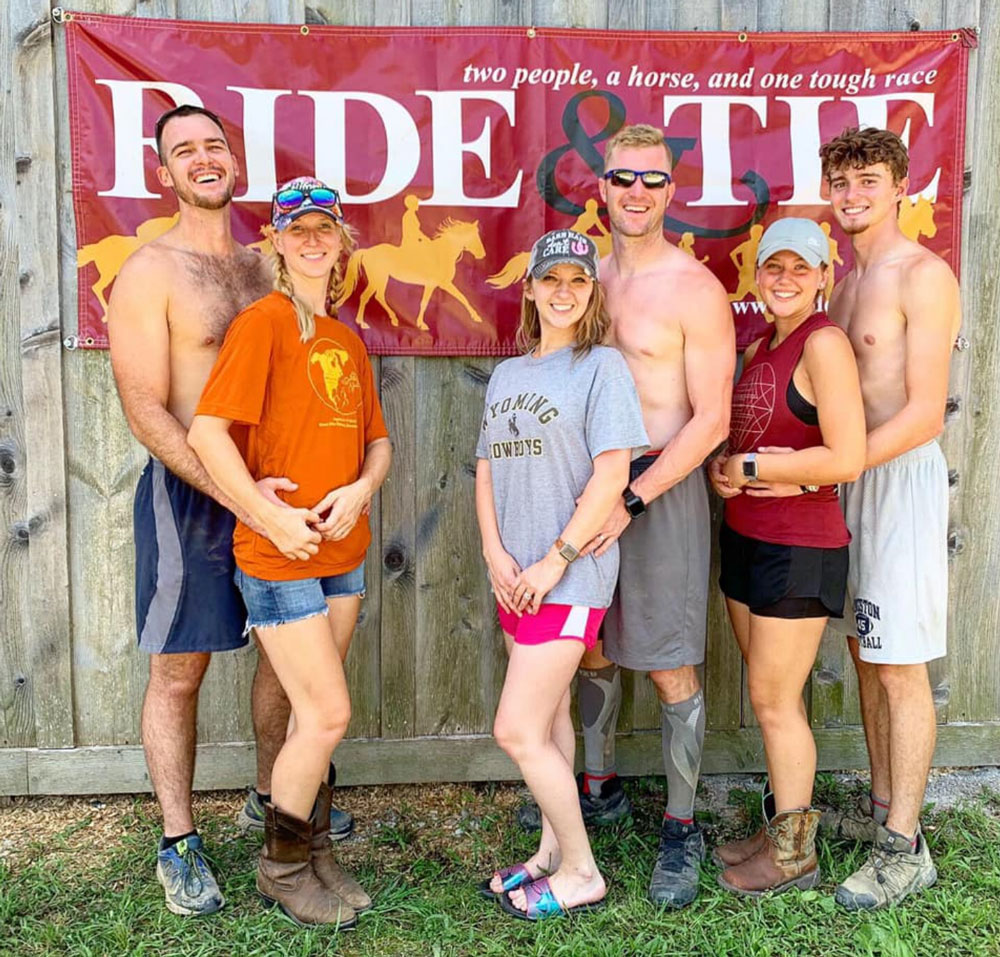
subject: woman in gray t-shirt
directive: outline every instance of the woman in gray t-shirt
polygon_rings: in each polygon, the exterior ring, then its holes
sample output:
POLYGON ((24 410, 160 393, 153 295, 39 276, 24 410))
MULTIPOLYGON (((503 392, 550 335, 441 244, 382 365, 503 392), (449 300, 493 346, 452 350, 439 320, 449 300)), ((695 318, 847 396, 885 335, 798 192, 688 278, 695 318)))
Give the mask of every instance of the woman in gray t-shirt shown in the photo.
POLYGON ((617 543, 596 558, 593 541, 627 484, 629 460, 649 447, 635 387, 623 357, 602 344, 610 327, 598 279, 597 247, 586 235, 561 229, 540 238, 533 248, 524 287, 518 340, 525 354, 500 363, 490 380, 477 452, 476 504, 485 560, 510 658, 494 728, 498 743, 516 761, 543 814, 539 851, 522 864, 502 868, 479 887, 484 896, 497 897, 506 912, 531 920, 600 906, 607 890, 588 843, 573 774, 575 736, 570 717, 570 683, 585 649, 592 647, 614 590, 618 567, 617 543))

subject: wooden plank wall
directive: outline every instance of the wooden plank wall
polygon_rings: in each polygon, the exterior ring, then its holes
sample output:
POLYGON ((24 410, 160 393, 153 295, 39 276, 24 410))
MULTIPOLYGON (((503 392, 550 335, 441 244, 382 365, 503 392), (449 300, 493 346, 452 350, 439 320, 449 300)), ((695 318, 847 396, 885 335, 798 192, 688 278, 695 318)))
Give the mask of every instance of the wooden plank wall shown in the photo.
MULTIPOLYGON (((75 238, 71 204, 66 66, 61 26, 51 24, 47 0, 19 0, 0 15, 0 64, 11 109, 0 110, 0 662, 0 793, 145 789, 148 785, 139 744, 139 713, 147 662, 134 648, 131 508, 134 485, 146 455, 127 432, 105 352, 63 351, 59 338, 76 331, 75 238)), ((1000 493, 993 477, 1000 439, 994 420, 1000 407, 1000 344, 994 318, 1000 306, 1000 284, 992 264, 998 244, 1000 102, 1000 12, 985 0, 914 0, 904 9, 885 0, 681 0, 327 0, 307 5, 301 0, 77 0, 79 11, 196 20, 307 22, 365 26, 524 25, 625 29, 780 30, 915 30, 980 25, 982 46, 972 56, 968 156, 972 186, 966 195, 962 280, 969 351, 955 355, 945 447, 953 479, 951 656, 931 669, 942 730, 937 762, 992 763, 1000 759, 1000 633, 995 585, 1000 565, 1000 493)), ((355 710, 343 763, 349 782, 507 777, 513 769, 487 738, 505 663, 480 562, 473 506, 473 444, 492 360, 391 357, 375 361, 395 449, 395 464, 373 515, 374 540, 368 563, 368 600, 349 663, 355 710)), ((205 746, 197 786, 241 786, 253 772, 248 698, 255 655, 249 650, 214 660, 203 689, 198 729, 205 746)), ((704 675, 709 705, 708 770, 760 766, 759 739, 741 686, 742 666, 718 596, 710 608, 710 652, 704 675)), ((841 641, 825 640, 808 694, 823 767, 854 766, 863 760, 853 671, 841 641)), ((622 766, 631 773, 657 770, 659 710, 648 680, 629 677, 623 714, 622 766)))

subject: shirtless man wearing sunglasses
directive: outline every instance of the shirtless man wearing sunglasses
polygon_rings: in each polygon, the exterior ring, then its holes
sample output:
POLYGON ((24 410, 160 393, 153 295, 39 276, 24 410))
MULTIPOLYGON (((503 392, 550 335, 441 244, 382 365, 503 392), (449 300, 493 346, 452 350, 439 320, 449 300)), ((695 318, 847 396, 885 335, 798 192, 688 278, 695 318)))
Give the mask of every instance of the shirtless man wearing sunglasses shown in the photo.
MULTIPOLYGON (((163 836, 157 852, 157 875, 165 890, 167 907, 176 914, 203 915, 220 909, 224 900, 205 860, 191 812, 198 692, 212 653, 246 646, 244 605, 233 580, 232 534, 237 508, 211 480, 186 440, 187 430, 229 324, 246 305, 271 291, 271 278, 262 258, 237 242, 231 234, 230 209, 238 168, 219 117, 204 108, 184 105, 161 115, 156 127, 159 184, 174 191, 179 205, 179 222, 165 234, 136 251, 122 267, 111 296, 108 325, 113 370, 129 428, 151 455, 138 483, 134 512, 136 553, 136 605, 139 648, 149 653, 150 671, 142 712, 142 737, 149 773, 164 817, 163 836)), ((284 740, 289 706, 266 657, 260 654, 252 691, 252 709, 257 748, 257 791, 269 792, 271 765, 284 740)), ((267 479, 261 484, 272 491, 289 487, 283 479, 267 479)), ((250 799, 240 822, 254 826, 250 799)))
POLYGON ((612 324, 612 340, 625 357, 635 380, 653 451, 634 461, 622 501, 588 548, 599 553, 620 537, 621 563, 617 593, 603 625, 603 646, 585 654, 580 672, 579 695, 587 769, 581 782, 581 804, 597 806, 623 792, 614 775, 614 736, 620 697, 619 667, 648 672, 661 703, 663 753, 669 794, 649 894, 655 904, 681 908, 694 900, 705 840, 692 817, 706 722, 703 697, 695 668, 704 661, 711 530, 703 460, 727 436, 735 353, 734 329, 725 289, 706 267, 667 241, 663 234, 664 213, 674 194, 670 154, 660 129, 645 125, 625 126, 607 142, 600 196, 607 207, 614 250, 600 265, 612 324))

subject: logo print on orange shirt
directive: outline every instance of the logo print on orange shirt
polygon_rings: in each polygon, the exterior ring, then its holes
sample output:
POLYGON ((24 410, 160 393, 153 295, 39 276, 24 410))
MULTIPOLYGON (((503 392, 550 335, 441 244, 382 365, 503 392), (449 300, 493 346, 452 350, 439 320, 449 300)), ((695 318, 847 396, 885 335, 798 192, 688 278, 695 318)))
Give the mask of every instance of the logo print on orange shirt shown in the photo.
POLYGON ((342 416, 351 415, 350 420, 339 420, 334 424, 356 426, 355 415, 362 405, 362 392, 359 378, 347 351, 339 347, 331 339, 318 339, 310 349, 307 368, 310 382, 317 395, 324 404, 342 416))

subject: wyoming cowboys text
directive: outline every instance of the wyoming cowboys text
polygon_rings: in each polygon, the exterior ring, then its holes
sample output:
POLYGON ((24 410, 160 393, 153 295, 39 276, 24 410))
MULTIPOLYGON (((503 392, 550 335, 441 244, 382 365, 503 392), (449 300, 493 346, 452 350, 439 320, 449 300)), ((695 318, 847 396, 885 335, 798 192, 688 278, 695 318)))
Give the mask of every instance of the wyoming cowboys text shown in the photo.
POLYGON ((508 458, 537 457, 543 455, 544 443, 541 437, 521 438, 517 418, 518 413, 534 415, 539 424, 546 424, 558 416, 558 410, 545 395, 524 392, 514 397, 509 396, 489 405, 482 424, 483 431, 487 429, 488 420, 508 415, 507 426, 512 438, 508 440, 495 441, 490 444, 490 456, 495 459, 508 458))

